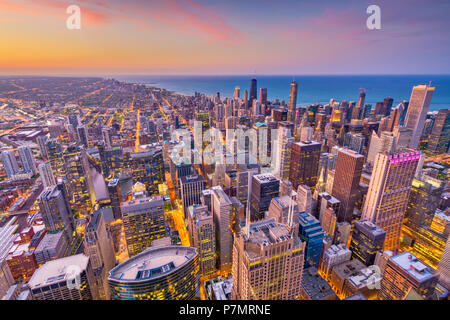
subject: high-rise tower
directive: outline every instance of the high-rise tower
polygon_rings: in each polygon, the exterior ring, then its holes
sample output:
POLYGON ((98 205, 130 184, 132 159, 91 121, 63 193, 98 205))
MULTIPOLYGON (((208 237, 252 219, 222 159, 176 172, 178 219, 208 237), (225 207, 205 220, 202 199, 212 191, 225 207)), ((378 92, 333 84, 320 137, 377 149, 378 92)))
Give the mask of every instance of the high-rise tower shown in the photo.
POLYGON ((298 85, 296 81, 292 81, 290 85, 289 95, 288 110, 288 118, 287 120, 295 124, 296 118, 296 109, 297 99, 298 89, 298 85))
POLYGON ((399 248, 402 223, 408 203, 409 196, 413 178, 420 158, 420 152, 412 150, 407 152, 393 154, 383 153, 379 153, 376 157, 371 179, 369 184, 369 188, 363 208, 361 218, 372 221, 386 232, 386 237, 384 245, 384 250, 390 250, 395 251, 399 248))
POLYGON ((435 88, 428 85, 420 85, 412 87, 413 89, 410 100, 405 120, 405 126, 413 131, 412 132, 411 138, 409 143, 409 147, 416 149, 418 147, 420 138, 421 137, 424 126, 426 115, 428 111, 435 88))
POLYGON ((332 191, 332 196, 339 200, 341 203, 337 213, 338 222, 342 222, 344 221, 351 222, 353 211, 359 192, 359 184, 364 163, 364 156, 348 149, 340 148, 338 152, 334 181, 332 191))

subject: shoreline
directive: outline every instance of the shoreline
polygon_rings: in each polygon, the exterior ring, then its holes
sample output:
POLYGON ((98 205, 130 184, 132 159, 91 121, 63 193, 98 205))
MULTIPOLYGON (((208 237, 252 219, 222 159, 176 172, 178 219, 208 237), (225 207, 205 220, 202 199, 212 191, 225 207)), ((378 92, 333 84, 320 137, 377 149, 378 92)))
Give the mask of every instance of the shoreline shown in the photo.
MULTIPOLYGON (((168 92, 173 95, 185 97, 193 97, 193 95, 175 91, 167 89, 163 87, 158 87, 158 82, 140 82, 125 80, 120 80, 113 78, 118 81, 123 82, 130 84, 144 85, 150 88, 161 90, 168 92)), ((297 107, 308 107, 312 105, 327 105, 331 99, 327 101, 311 102, 305 102, 297 103, 297 107)), ((438 108, 435 110, 429 110, 426 114, 432 114, 437 113, 441 109, 445 109, 450 108, 450 103, 438 103, 434 106, 444 106, 443 108, 438 108), (447 105, 449 107, 444 107, 447 105)), ((203 94, 209 97, 214 96, 201 92, 198 93, 203 94)), ((221 94, 221 98, 231 98, 233 97, 225 96, 221 94)), ((376 108, 375 107, 374 103, 367 103, 372 104, 372 108, 376 108)), ((277 98, 281 101, 285 99, 277 98)), ((400 100, 403 101, 409 101, 407 100, 400 100)), ((340 100, 335 100, 338 101, 340 100)), ((346 100, 349 101, 351 100, 346 100)))

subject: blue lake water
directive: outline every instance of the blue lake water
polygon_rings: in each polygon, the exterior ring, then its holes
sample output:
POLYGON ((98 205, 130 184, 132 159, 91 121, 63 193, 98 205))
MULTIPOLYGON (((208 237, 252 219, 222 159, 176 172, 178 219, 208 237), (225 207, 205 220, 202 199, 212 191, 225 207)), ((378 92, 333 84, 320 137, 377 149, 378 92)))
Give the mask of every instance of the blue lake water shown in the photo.
POLYGON ((154 75, 148 76, 134 75, 132 76, 115 76, 119 80, 129 82, 150 84, 155 87, 162 88, 184 94, 193 95, 195 91, 213 96, 219 91, 222 97, 232 97, 235 86, 240 87, 242 98, 245 90, 249 90, 251 78, 257 79, 258 91, 259 96, 259 88, 267 88, 269 100, 277 99, 288 101, 289 85, 294 77, 299 87, 298 106, 304 106, 316 103, 327 103, 333 98, 338 101, 347 100, 357 102, 360 88, 364 88, 366 92, 366 103, 375 105, 376 102, 381 101, 386 97, 392 97, 395 105, 404 100, 409 100, 413 86, 431 82, 436 88, 429 111, 444 108, 450 108, 450 75, 345 75, 341 76, 333 75, 322 75, 318 76, 312 75, 291 76, 279 75, 266 75, 254 76, 250 75, 204 76, 158 76, 154 75))

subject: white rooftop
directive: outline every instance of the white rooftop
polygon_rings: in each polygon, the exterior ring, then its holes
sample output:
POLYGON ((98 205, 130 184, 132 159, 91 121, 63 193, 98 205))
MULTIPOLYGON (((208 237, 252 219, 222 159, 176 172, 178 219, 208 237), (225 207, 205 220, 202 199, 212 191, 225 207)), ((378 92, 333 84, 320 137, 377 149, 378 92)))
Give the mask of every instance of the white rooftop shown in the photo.
POLYGON ((37 269, 28 283, 31 290, 44 286, 65 281, 71 266, 77 267, 81 270, 85 270, 87 267, 89 261, 89 257, 83 254, 79 254, 50 261, 47 262, 38 269, 37 269))

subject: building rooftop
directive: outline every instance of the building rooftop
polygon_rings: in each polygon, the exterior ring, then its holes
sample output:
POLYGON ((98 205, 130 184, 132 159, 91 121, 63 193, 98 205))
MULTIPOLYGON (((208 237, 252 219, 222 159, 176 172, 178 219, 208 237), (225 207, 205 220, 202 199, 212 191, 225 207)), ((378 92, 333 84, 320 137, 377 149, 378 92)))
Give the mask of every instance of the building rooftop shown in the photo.
POLYGON ((339 200, 328 193, 326 192, 322 192, 324 193, 320 193, 320 196, 325 199, 330 203, 333 204, 337 204, 341 202, 339 200))
POLYGON ((193 174, 195 175, 190 175, 181 177, 180 179, 180 183, 183 184, 196 182, 200 182, 204 181, 202 176, 201 175, 193 174))
POLYGON ((272 219, 268 219, 256 222, 250 224, 249 240, 248 241, 256 244, 265 246, 282 241, 289 240, 292 236, 290 230, 287 225, 281 224, 276 222, 275 218, 270 218, 272 219))
POLYGON ((360 289, 366 287, 369 283, 373 285, 380 282, 382 278, 382 275, 377 273, 374 269, 366 268, 359 270, 357 274, 349 277, 348 280, 355 288, 360 289))
POLYGON ((38 252, 46 250, 56 249, 62 236, 63 236, 63 231, 56 233, 51 233, 47 232, 40 242, 36 249, 36 252, 38 252))
POLYGON ((102 214, 101 211, 97 210, 92 215, 88 225, 86 228, 86 231, 96 231, 98 227, 101 217, 102 214))
POLYGON ((280 181, 273 175, 268 173, 264 174, 253 175, 253 178, 257 181, 261 183, 267 183, 276 181, 280 181))
POLYGON ((232 203, 229 197, 228 196, 221 187, 216 188, 216 187, 211 188, 211 189, 214 194, 219 200, 221 206, 224 205, 232 205, 232 203))
POLYGON ((361 292, 357 292, 357 293, 350 296, 344 299, 345 300, 367 300, 367 299, 361 292))
POLYGON ((209 219, 212 217, 211 212, 208 211, 208 207, 206 206, 194 204, 194 205, 188 207, 189 216, 194 220, 197 221, 205 219, 209 219))
POLYGON ((402 269, 408 273, 408 274, 419 282, 425 281, 432 277, 434 273, 434 269, 427 265, 409 252, 407 251, 404 252, 390 258, 390 260, 402 269))
POLYGON ((302 227, 313 225, 315 224, 320 225, 320 224, 319 220, 310 214, 306 212, 301 212, 299 215, 299 222, 302 227))
POLYGON ((115 178, 111 179, 108 183, 108 187, 114 187, 118 185, 119 181, 119 179, 118 178, 115 178))
POLYGON ((121 209, 123 213, 127 213, 129 212, 143 210, 159 206, 163 206, 164 200, 162 196, 158 195, 159 196, 154 196, 134 199, 129 201, 123 202, 121 204, 121 209))
POLYGON ((233 283, 233 281, 231 277, 220 282, 212 283, 212 290, 217 301, 218 300, 230 300, 231 298, 231 294, 233 283))
POLYGON ((302 278, 302 282, 301 284, 303 289, 307 294, 311 300, 320 300, 324 299, 328 297, 336 296, 335 293, 325 279, 322 278, 318 273, 316 267, 311 267, 304 270, 302 278))
POLYGON ((365 157, 361 154, 359 154, 359 153, 347 148, 338 148, 338 151, 345 154, 355 158, 363 158, 365 157))
POLYGON ((86 270, 89 261, 89 257, 83 254, 79 254, 50 261, 47 262, 38 269, 35 272, 28 283, 31 290, 41 287, 64 281, 66 281, 67 276, 71 274, 70 272, 73 266, 82 270, 86 270))
POLYGON ((345 244, 341 243, 337 245, 332 245, 326 250, 326 254, 331 257, 333 256, 337 256, 347 254, 345 253, 351 252, 346 246, 345 244))
POLYGON ((365 234, 370 234, 374 236, 376 238, 381 237, 387 233, 382 229, 376 225, 372 222, 368 220, 360 220, 354 223, 363 230, 366 231, 365 234))
POLYGON ((164 247, 152 247, 118 265, 109 272, 109 279, 118 281, 137 282, 156 278, 171 273, 180 268, 193 259, 197 254, 197 250, 191 247, 177 246, 166 246, 164 247))
POLYGON ((0 260, 6 257, 8 254, 13 245, 13 242, 16 237, 16 232, 20 225, 16 223, 18 218, 14 217, 1 227, 0 228, 0 260))
POLYGON ((353 276, 357 276, 360 272, 363 269, 367 267, 360 261, 355 259, 353 260, 346 261, 334 267, 332 272, 338 274, 341 278, 346 279, 348 279, 353 276))

